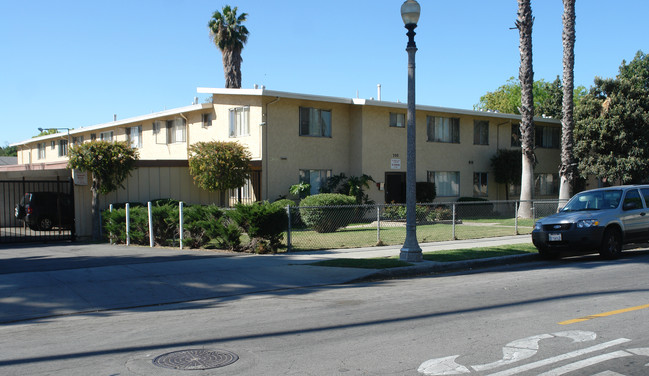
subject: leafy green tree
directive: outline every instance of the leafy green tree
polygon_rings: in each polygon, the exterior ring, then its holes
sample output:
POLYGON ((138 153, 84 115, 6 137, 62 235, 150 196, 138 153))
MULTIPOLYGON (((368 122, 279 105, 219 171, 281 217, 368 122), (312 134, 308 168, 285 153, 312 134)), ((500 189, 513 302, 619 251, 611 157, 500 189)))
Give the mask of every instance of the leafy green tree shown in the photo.
POLYGON ((130 174, 135 167, 135 163, 139 157, 138 151, 125 142, 91 141, 93 142, 84 143, 71 147, 69 153, 68 168, 92 173, 92 236, 93 240, 99 240, 100 226, 99 194, 107 194, 116 190, 120 187, 123 187, 122 183, 130 174))
POLYGON ((216 11, 213 14, 211 19, 208 24, 212 40, 222 53, 222 58, 225 77, 225 88, 241 88, 241 64, 242 60, 241 53, 244 45, 247 41, 249 32, 243 24, 247 19, 247 13, 237 14, 238 7, 231 8, 228 4, 222 8, 222 12, 216 11))
POLYGON ((505 184, 506 199, 509 200, 509 187, 519 182, 521 178, 522 168, 522 163, 521 165, 522 158, 521 151, 517 149, 498 149, 495 155, 490 160, 492 168, 494 172, 495 181, 500 184, 505 184))
POLYGON ((591 174, 608 184, 646 182, 649 175, 649 133, 649 63, 649 56, 639 50, 630 63, 622 62, 617 76, 613 79, 595 78, 595 84, 576 111, 577 120, 575 130, 575 154, 579 162, 578 168, 583 177, 591 174))
POLYGON ((17 156, 17 148, 15 147, 9 146, 7 143, 5 147, 0 147, 0 156, 17 156))
POLYGON ((220 191, 224 192, 230 189, 235 189, 243 186, 249 177, 250 171, 250 163, 251 157, 249 151, 243 146, 236 142, 230 142, 213 141, 209 142, 201 142, 191 145, 190 149, 189 164, 189 171, 197 185, 202 188, 209 191, 220 191))
POLYGON ((573 99, 574 89, 574 56, 575 34, 575 0, 563 0, 564 7, 562 40, 563 42, 563 74, 564 84, 562 96, 562 112, 561 164, 559 170, 560 179, 559 200, 567 200, 572 196, 573 186, 575 185, 576 165, 574 154, 574 103, 573 99))
MULTIPOLYGON (((474 106, 474 110, 491 110, 503 113, 520 114, 521 98, 521 93, 520 82, 512 76, 506 83, 494 91, 487 93, 480 98, 480 102, 474 106)), ((542 79, 533 82, 533 91, 535 112, 535 116, 541 116, 543 115, 558 119, 562 116, 562 109, 563 87, 561 80, 558 75, 554 81, 548 82, 542 79)), ((587 92, 586 88, 582 86, 573 89, 573 102, 575 107, 587 92)))
POLYGON ((521 188, 519 215, 523 218, 531 218, 532 214, 531 201, 533 197, 534 183, 534 166, 536 162, 536 157, 534 151, 534 137, 535 129, 533 119, 534 112, 533 87, 532 48, 532 30, 533 20, 530 0, 518 0, 518 17, 515 24, 519 32, 519 44, 520 56, 519 79, 521 86, 521 105, 519 108, 521 115, 520 129, 521 137, 522 159, 521 188))

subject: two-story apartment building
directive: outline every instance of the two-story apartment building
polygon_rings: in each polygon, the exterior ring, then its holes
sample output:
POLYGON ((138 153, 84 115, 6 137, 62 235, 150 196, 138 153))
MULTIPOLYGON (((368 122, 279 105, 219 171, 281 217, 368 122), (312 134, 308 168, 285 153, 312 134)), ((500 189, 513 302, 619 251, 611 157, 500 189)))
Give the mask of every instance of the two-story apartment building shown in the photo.
MULTIPOLYGON (((159 198, 174 198, 190 203, 215 203, 226 205, 239 193, 245 199, 272 201, 287 194, 290 186, 302 182, 311 183, 312 193, 316 193, 327 177, 342 173, 348 176, 371 175, 375 181, 368 193, 375 202, 405 202, 406 144, 406 104, 367 99, 330 97, 256 89, 199 88, 197 92, 212 95, 212 103, 198 104, 92 126, 72 129, 68 132, 38 137, 14 144, 18 149, 18 162, 23 171, 44 170, 66 170, 68 145, 95 140, 124 140, 139 149, 140 159, 137 169, 125 183, 125 188, 101 198, 103 205, 120 202, 143 202, 159 198), (193 143, 211 140, 236 141, 247 147, 252 156, 252 174, 249 183, 238 192, 206 192, 195 186, 188 172, 188 149, 193 143)), ((518 127, 520 116, 515 115, 417 105, 417 181, 431 181, 437 185, 437 201, 453 201, 465 195, 497 200, 505 198, 504 187, 494 181, 489 161, 498 149, 518 148, 518 127)), ((536 197, 556 197, 558 193, 558 175, 560 136, 560 121, 553 119, 535 118, 538 165, 535 169, 537 185, 536 197)), ((89 216, 90 194, 88 185, 76 185, 75 192, 77 234, 82 236, 90 231, 87 221, 78 220, 89 216)), ((86 178, 74 182, 84 184, 86 178)))

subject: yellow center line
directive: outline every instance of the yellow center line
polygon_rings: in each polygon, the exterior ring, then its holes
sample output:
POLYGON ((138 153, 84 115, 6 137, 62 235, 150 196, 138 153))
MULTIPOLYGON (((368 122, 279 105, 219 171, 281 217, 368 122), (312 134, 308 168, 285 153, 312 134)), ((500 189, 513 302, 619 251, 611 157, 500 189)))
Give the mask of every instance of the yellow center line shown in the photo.
POLYGON ((598 314, 591 315, 575 319, 564 321, 557 323, 560 325, 566 325, 586 321, 597 318, 604 317, 639 310, 649 308, 649 304, 644 305, 616 310, 598 314))

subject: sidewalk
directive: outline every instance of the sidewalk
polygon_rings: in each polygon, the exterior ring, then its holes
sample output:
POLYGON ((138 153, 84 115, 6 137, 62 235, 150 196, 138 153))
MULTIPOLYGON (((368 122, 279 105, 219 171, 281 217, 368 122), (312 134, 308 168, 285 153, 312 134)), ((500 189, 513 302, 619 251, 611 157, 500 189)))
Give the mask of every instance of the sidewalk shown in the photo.
MULTIPOLYGON (((399 255, 400 246, 391 246, 266 255, 235 254, 200 250, 115 246, 100 244, 58 244, 19 246, 0 250, 0 324, 29 320, 37 320, 64 315, 105 314, 126 309, 171 309, 173 304, 198 308, 232 300, 241 299, 250 294, 296 295, 305 294, 315 289, 352 287, 343 283, 366 279, 418 274, 462 268, 499 264, 534 259, 536 255, 511 256, 500 258, 448 263, 423 262, 410 267, 381 270, 321 267, 306 265, 314 261, 335 258, 366 258, 399 255)), ((445 249, 492 246, 504 244, 530 243, 530 235, 465 241, 441 242, 421 245, 424 252, 445 249)))

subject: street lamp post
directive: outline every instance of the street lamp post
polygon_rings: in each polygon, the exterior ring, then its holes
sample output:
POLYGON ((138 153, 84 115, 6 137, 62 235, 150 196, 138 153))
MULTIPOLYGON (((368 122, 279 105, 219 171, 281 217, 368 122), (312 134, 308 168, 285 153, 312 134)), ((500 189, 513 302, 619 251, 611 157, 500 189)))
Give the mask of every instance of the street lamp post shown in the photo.
POLYGON ((407 104, 408 108, 407 113, 407 164, 406 187, 406 238, 400 252, 400 260, 412 262, 418 262, 422 261, 422 251, 418 243, 416 233, 416 124, 415 117, 416 113, 415 108, 415 54, 417 50, 414 38, 415 34, 414 30, 417 26, 420 14, 420 5, 414 0, 406 0, 401 7, 401 15, 407 30, 408 42, 406 50, 408 54, 408 89, 407 104))

